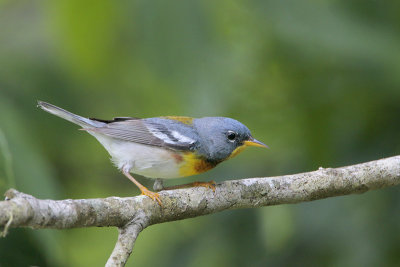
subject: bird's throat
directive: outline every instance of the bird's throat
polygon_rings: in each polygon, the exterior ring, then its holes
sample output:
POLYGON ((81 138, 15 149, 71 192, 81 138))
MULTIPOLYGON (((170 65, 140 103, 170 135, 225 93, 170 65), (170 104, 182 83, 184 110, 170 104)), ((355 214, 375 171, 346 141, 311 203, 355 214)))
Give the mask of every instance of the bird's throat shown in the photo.
POLYGON ((237 147, 230 155, 227 159, 230 159, 236 156, 242 152, 247 146, 244 144, 242 145, 237 147))

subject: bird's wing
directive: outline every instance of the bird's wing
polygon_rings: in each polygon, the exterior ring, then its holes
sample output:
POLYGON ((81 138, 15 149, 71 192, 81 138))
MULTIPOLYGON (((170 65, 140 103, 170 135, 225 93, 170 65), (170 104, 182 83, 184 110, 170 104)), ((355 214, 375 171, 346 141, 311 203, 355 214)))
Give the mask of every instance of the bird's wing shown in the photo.
POLYGON ((85 130, 103 134, 110 137, 126 141, 148 145, 161 147, 165 147, 176 150, 190 150, 196 141, 192 138, 183 134, 176 129, 176 127, 168 127, 162 123, 152 122, 140 119, 128 119, 126 120, 111 122, 102 127, 91 128, 83 129, 85 130))

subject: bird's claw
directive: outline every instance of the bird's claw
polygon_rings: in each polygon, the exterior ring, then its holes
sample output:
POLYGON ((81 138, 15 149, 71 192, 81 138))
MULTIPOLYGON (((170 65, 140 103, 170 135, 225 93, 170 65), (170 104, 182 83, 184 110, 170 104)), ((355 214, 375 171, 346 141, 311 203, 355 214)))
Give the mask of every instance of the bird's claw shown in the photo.
POLYGON ((212 189, 214 193, 216 189, 216 185, 215 181, 210 181, 208 182, 195 182, 194 181, 193 186, 197 187, 199 186, 204 187, 210 189, 212 189))
POLYGON ((162 203, 160 199, 160 195, 158 193, 154 192, 151 191, 146 188, 142 188, 141 191, 142 193, 141 194, 149 197, 153 200, 158 202, 161 207, 162 205, 162 203))

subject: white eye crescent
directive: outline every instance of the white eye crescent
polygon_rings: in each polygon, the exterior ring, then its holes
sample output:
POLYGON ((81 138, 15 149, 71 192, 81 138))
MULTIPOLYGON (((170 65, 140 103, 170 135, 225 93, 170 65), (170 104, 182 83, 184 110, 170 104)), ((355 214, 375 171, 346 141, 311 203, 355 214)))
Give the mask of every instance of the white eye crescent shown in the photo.
POLYGON ((228 131, 226 135, 228 140, 231 142, 234 142, 236 139, 238 135, 236 132, 232 131, 228 131))

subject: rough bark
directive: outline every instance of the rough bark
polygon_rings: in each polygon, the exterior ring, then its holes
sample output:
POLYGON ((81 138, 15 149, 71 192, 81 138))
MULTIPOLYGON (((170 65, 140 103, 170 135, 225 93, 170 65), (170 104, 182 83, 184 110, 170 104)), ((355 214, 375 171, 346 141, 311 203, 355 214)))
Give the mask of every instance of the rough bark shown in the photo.
POLYGON ((245 208, 252 208, 264 206, 310 201, 329 197, 359 193, 400 184, 400 155, 390 158, 339 168, 321 168, 317 171, 276 177, 258 178, 250 178, 238 180, 230 180, 217 184, 215 191, 201 187, 172 190, 159 192, 163 206, 145 196, 140 196, 124 198, 112 197, 102 199, 58 200, 41 200, 15 190, 11 189, 6 192, 6 200, 0 202, 0 227, 4 228, 3 235, 11 227, 54 228, 60 229, 95 226, 114 226, 119 228, 119 235, 117 243, 108 261, 106 266, 123 266, 129 257, 138 234, 145 228, 150 225, 204 215, 228 209, 245 208))

